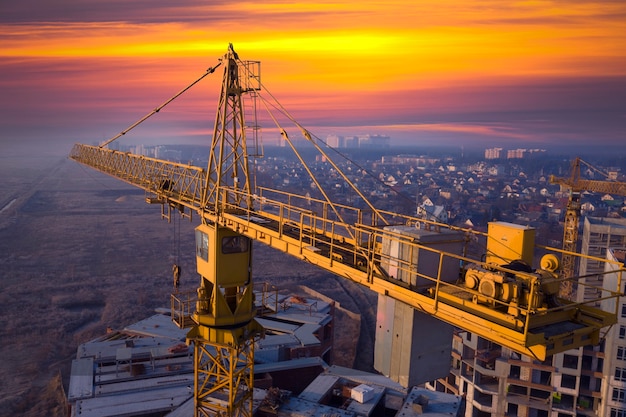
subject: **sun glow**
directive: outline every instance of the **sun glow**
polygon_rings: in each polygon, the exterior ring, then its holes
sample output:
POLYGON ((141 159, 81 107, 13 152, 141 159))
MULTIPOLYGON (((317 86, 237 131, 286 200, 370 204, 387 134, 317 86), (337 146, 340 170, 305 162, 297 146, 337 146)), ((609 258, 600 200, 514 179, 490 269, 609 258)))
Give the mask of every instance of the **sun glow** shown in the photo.
MULTIPOLYGON (((16 20, 0 25, 2 86, 9 91, 20 86, 37 85, 38 94, 61 96, 69 90, 76 101, 80 90, 89 93, 83 100, 99 101, 84 107, 107 107, 109 97, 146 97, 146 106, 153 106, 155 99, 176 91, 220 60, 231 42, 243 60, 261 60, 263 84, 275 95, 285 97, 307 115, 326 114, 326 118, 351 118, 343 124, 365 124, 373 118, 389 122, 404 117, 402 125, 410 126, 419 118, 449 119, 459 112, 472 115, 478 107, 487 119, 502 110, 531 112, 543 107, 543 93, 537 93, 536 104, 528 96, 529 86, 543 86, 546 82, 567 81, 576 87, 586 78, 602 84, 606 79, 623 80, 626 74, 626 3, 610 1, 578 2, 540 1, 504 2, 493 0, 457 1, 346 1, 286 2, 278 0, 262 3, 248 1, 212 4, 193 2, 146 8, 140 3, 124 2, 124 10, 115 10, 96 0, 85 11, 54 16, 52 8, 42 9, 40 18, 16 20), (505 87, 508 97, 499 92, 505 87)), ((40 99, 31 104, 38 108, 49 100, 40 99)), ((5 105, 10 112, 17 105, 13 102, 5 105)), ((571 107, 570 96, 562 102, 571 107)), ((620 85, 609 90, 622 91, 620 85)), ((581 97, 581 104, 590 101, 581 97)))

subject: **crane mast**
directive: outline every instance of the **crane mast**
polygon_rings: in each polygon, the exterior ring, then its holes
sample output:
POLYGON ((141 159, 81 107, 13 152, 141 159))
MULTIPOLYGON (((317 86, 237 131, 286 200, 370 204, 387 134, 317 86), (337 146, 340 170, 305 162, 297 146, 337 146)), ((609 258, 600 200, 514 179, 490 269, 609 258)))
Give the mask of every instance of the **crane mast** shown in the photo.
POLYGON ((201 278, 198 290, 195 312, 191 315, 194 324, 186 339, 194 344, 195 416, 219 416, 252 417, 254 342, 262 334, 262 327, 254 320, 253 283, 251 274, 252 246, 248 238, 222 225, 217 221, 223 212, 234 211, 245 202, 242 196, 251 196, 245 136, 238 58, 231 45, 223 59, 225 65, 222 86, 201 201, 201 208, 216 217, 202 216, 201 225, 196 228, 197 270, 201 278))
POLYGON ((248 206, 252 203, 249 198, 244 201, 243 197, 252 195, 248 158, 242 95, 248 91, 242 86, 241 77, 250 77, 245 71, 245 66, 241 66, 244 74, 240 74, 240 67, 237 61, 238 57, 231 45, 227 54, 223 59, 226 64, 214 127, 206 177, 205 192, 202 198, 203 206, 216 213, 228 207, 244 205, 248 206), (234 192, 230 193, 220 193, 226 187, 231 187, 234 192))
MULTIPOLYGON (((250 175, 242 95, 259 91, 241 80, 256 77, 238 57, 231 45, 222 59, 224 73, 207 168, 161 160, 95 146, 76 144, 69 155, 71 159, 145 190, 147 202, 162 205, 161 215, 168 219, 176 212, 191 219, 194 213, 201 219, 195 230, 197 270, 201 282, 195 294, 172 294, 172 319, 181 327, 191 327, 186 340, 194 345, 195 397, 195 416, 251 416, 254 366, 254 343, 263 333, 255 318, 252 271, 252 242, 259 242, 368 288, 382 296, 389 297, 414 309, 521 353, 543 360, 549 355, 583 345, 597 343, 602 329, 616 322, 617 304, 608 312, 594 307, 591 303, 576 303, 556 298, 556 256, 544 257, 536 269, 533 262, 534 232, 530 228, 496 224, 488 234, 448 226, 401 214, 379 210, 365 210, 310 197, 254 186, 250 175), (443 237, 443 241, 458 243, 459 250, 449 251, 433 248, 421 242, 417 235, 443 237), (486 242, 488 253, 487 259, 470 258, 465 247, 476 241, 486 242), (519 250, 510 245, 512 234, 522 234, 519 250)), ((605 289, 603 299, 619 298, 619 291, 605 289)), ((622 264, 616 266, 619 284, 624 269, 622 264)))
POLYGON ((592 166, 578 157, 572 163, 569 178, 560 178, 553 176, 550 177, 550 182, 554 184, 558 184, 563 188, 569 190, 569 194, 564 221, 563 244, 563 252, 561 258, 562 265, 561 274, 563 281, 561 285, 561 294, 563 298, 572 299, 574 290, 572 277, 576 275, 576 262, 577 258, 575 254, 577 249, 579 226, 581 210, 581 193, 584 191, 607 193, 615 195, 626 196, 626 183, 617 181, 608 181, 590 180, 581 178, 581 163, 592 166))

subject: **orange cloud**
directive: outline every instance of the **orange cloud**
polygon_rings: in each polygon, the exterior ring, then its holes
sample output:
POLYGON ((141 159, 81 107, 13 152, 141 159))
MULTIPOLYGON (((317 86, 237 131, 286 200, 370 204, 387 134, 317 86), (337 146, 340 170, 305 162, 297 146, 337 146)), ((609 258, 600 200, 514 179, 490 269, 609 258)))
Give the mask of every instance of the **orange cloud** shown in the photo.
MULTIPOLYGON (((40 89, 32 94, 58 94, 100 109, 115 105, 147 112, 201 74, 224 54, 230 41, 243 59, 262 60, 262 81, 279 99, 284 98, 309 118, 322 122, 325 117, 337 120, 342 112, 353 121, 355 116, 387 125, 414 125, 419 110, 442 122, 465 107, 467 113, 477 106, 487 120, 491 111, 517 108, 524 91, 506 90, 513 95, 506 104, 495 85, 537 85, 545 80, 621 79, 626 76, 626 3, 613 1, 558 1, 504 2, 497 0, 449 1, 321 1, 301 3, 278 1, 264 2, 213 2, 209 4, 183 0, 169 6, 154 5, 146 9, 143 2, 124 1, 124 8, 112 8, 103 2, 94 0, 82 10, 70 7, 56 9, 46 3, 36 10, 11 3, 0 19, 0 77, 1 86, 36 85, 40 89), (476 96, 467 95, 468 87, 481 92, 476 96), (464 92, 460 99, 455 90, 464 92)), ((201 91, 181 107, 195 115, 194 104, 210 105, 206 100, 216 96, 220 75, 202 82, 201 91)), ((0 111, 16 103, 0 103, 0 111)), ((33 100, 38 107, 42 100, 33 100)))

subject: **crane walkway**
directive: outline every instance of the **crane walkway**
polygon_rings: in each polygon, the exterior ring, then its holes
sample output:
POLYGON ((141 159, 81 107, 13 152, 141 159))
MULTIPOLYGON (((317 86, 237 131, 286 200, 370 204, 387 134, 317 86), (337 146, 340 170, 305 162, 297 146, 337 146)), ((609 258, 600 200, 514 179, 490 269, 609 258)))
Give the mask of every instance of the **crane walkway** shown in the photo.
MULTIPOLYGON (((451 283, 443 276, 421 276, 431 284, 417 288, 389 276, 381 266, 387 256, 380 250, 383 239, 401 239, 381 229, 360 230, 362 236, 367 234, 368 238, 365 242, 351 241, 342 236, 311 228, 313 221, 287 227, 288 221, 273 218, 273 214, 254 212, 254 219, 247 219, 241 215, 223 215, 224 225, 244 235, 340 276, 366 286, 377 293, 392 297, 460 328, 468 330, 512 349, 540 359, 558 352, 598 341, 600 336, 600 329, 613 323, 614 315, 588 305, 574 303, 553 308, 518 308, 517 314, 511 314, 508 304, 492 299, 484 303, 476 303, 477 292, 455 282, 451 283)), ((469 260, 452 254, 440 252, 440 257, 454 259, 458 262, 464 262, 469 260)), ((404 242, 417 248, 419 244, 404 242)), ((429 250, 421 246, 420 250, 429 250)))

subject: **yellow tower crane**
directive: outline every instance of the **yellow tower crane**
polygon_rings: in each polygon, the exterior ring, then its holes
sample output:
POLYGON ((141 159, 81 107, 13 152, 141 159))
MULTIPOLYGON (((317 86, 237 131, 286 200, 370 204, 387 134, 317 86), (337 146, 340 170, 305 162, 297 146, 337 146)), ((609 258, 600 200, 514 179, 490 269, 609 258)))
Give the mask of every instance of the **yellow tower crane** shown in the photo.
POLYGON ((593 180, 581 178, 581 163, 586 165, 595 172, 600 174, 608 178, 608 175, 590 164, 578 157, 572 162, 570 176, 566 178, 560 178, 553 175, 550 178, 550 183, 554 184, 558 184, 563 188, 569 191, 569 196, 564 221, 563 244, 561 276, 563 280, 561 287, 561 294, 563 298, 570 299, 573 295, 573 282, 570 278, 574 277, 576 273, 576 262, 577 258, 576 253, 578 240, 579 222, 581 211, 581 192, 585 191, 603 193, 622 196, 626 196, 626 183, 613 180, 609 181, 603 180, 593 180))
MULTIPOLYGON (((186 341, 194 346, 194 388, 195 416, 251 416, 255 341, 262 336, 262 330, 255 320, 251 256, 252 242, 259 242, 364 286, 407 307, 483 337, 512 350, 542 360, 549 355, 583 345, 597 343, 604 328, 616 322, 618 302, 613 303, 614 311, 605 311, 584 303, 572 303, 558 298, 557 257, 553 254, 534 261, 534 229, 500 222, 491 223, 487 234, 453 227, 402 214, 376 209, 304 128, 277 102, 270 102, 261 91, 259 61, 241 61, 231 45, 218 64, 207 71, 200 79, 223 66, 224 73, 207 168, 161 160, 109 149, 105 146, 161 109, 164 104, 123 132, 100 146, 76 144, 69 155, 71 159, 145 190, 147 203, 161 204, 161 215, 169 219, 176 211, 191 219, 195 212, 201 221, 195 230, 197 270, 201 280, 196 294, 172 294, 172 318, 180 327, 190 327, 186 341), (263 102, 271 118, 310 176, 321 197, 289 193, 254 185, 247 146, 256 140, 257 122, 245 110, 256 107, 256 100, 263 102), (358 196, 359 208, 332 202, 271 110, 286 116, 309 143, 317 149, 358 196), (472 245, 479 245, 483 256, 470 257, 472 245), (253 103, 244 107, 244 97, 253 103)), ((613 267, 620 283, 624 265, 618 264, 613 267)), ((617 298, 620 294, 616 290, 604 292, 605 299, 617 298)))

